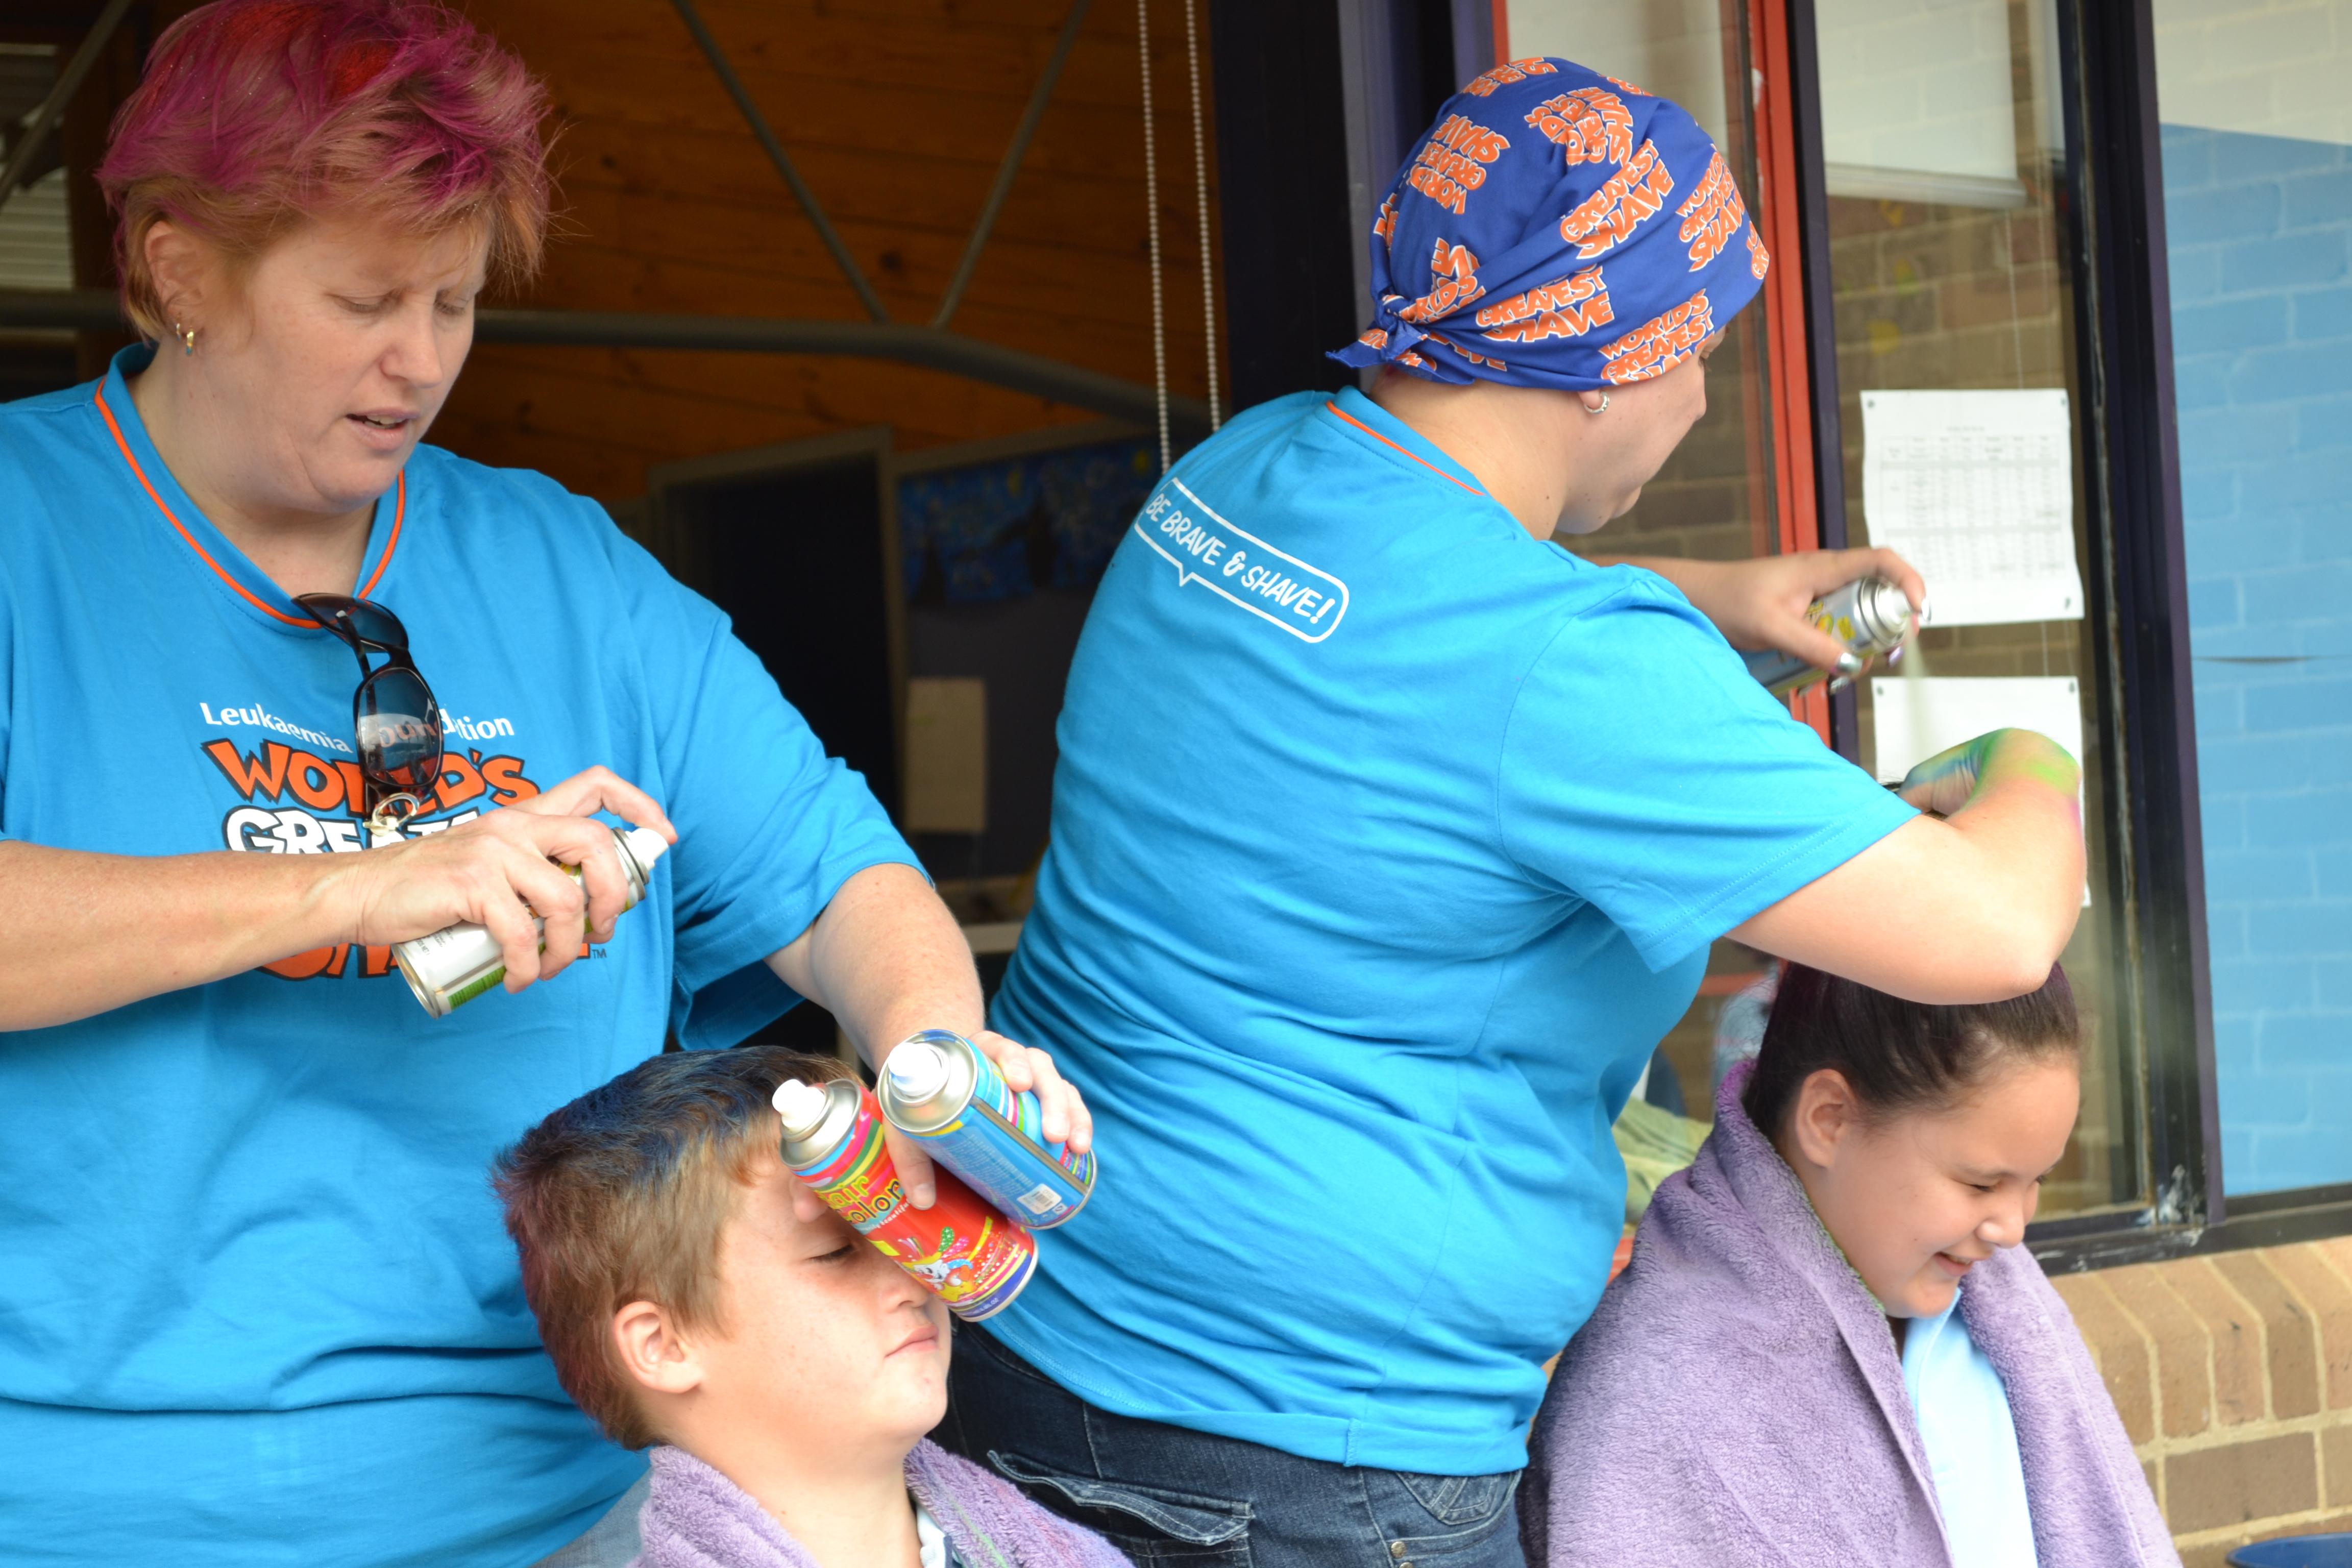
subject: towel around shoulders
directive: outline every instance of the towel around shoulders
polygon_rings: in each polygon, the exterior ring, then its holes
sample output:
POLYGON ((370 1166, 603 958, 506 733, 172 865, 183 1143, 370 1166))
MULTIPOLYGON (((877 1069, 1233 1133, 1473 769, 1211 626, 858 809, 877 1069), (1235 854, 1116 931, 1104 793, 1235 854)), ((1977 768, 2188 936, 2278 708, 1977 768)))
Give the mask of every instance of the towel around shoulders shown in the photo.
MULTIPOLYGON (((908 1489, 940 1527, 963 1568, 1126 1568, 1126 1559, 1098 1535, 1040 1509, 1003 1479, 924 1440, 905 1461, 908 1489)), ((652 1453, 652 1485, 639 1521, 644 1550, 631 1568, 819 1568, 814 1560, 759 1503, 717 1469, 676 1447, 657 1447, 652 1453)))

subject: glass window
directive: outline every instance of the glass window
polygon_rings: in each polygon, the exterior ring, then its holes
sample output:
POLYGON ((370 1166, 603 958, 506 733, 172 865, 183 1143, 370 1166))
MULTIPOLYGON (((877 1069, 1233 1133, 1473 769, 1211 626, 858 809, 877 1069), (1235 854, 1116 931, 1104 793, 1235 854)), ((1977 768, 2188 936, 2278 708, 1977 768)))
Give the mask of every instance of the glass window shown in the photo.
POLYGON ((2084 1105, 2069 1153, 2043 1191, 2047 1216, 2141 1204, 2145 1192, 2139 1083, 2122 925, 2114 906, 2120 844, 2110 750, 2103 735, 2084 581, 2088 577, 2076 342, 2053 0, 1815 0, 1836 358, 1849 540, 1900 548, 1927 576, 1937 618, 1897 669, 1875 671, 1856 689, 1860 759, 1887 779, 1940 746, 2007 723, 2051 732, 2083 761, 2090 868, 2083 918, 2063 957, 2085 1024, 2084 1105))
MULTIPOLYGON (((1765 365, 1766 301, 1760 298, 1739 314, 1708 366, 1709 409, 1631 512, 1597 535, 1560 540, 1581 551, 1601 554, 1652 553, 1731 560, 1773 552, 1776 534, 1771 483, 1771 408, 1765 365)), ((1640 86, 1683 106, 1721 146, 1743 193, 1759 198, 1750 95, 1726 88, 1748 78, 1744 37, 1726 26, 1720 0, 1696 0, 1628 7, 1616 0, 1511 0, 1507 44, 1513 57, 1549 55, 1576 60, 1640 86)))
MULTIPOLYGON (((2085 763, 2093 899, 2065 958, 2085 1016, 2085 1107, 2067 1159, 2044 1190, 2047 1215, 2138 1206, 2145 1199, 2141 1079, 2124 980, 2125 946, 2106 888, 2118 858, 2087 624, 2077 385, 2054 0, 1815 0, 1848 537, 1870 543, 1875 499, 1889 538, 1940 521, 1969 525, 1942 544, 1992 579, 1970 593, 1948 574, 1949 608, 1899 673, 1883 671, 1856 693, 1861 761, 1895 777, 1947 727, 2024 723, 2057 733, 2085 763), (1991 484, 1998 494, 1943 493, 1991 484)), ((1711 410, 1632 514, 1575 547, 1602 553, 1658 552, 1730 558, 1814 543, 1811 508, 1788 505, 1776 463, 1770 353, 1798 356, 1800 322, 1772 321, 1769 300, 1744 312, 1710 376, 1711 410)), ((1758 101, 1772 91, 1738 23, 1752 8, 1704 0, 1622 6, 1598 0, 1511 0, 1508 52, 1567 54, 1678 100, 1717 138, 1767 225, 1778 193, 1757 180, 1758 101)), ((1757 1025, 1744 988, 1764 965, 1760 956, 1718 943, 1705 993, 1663 1048, 1692 1113, 1706 1116, 1717 1044, 1757 1025)), ((1776 407, 1793 426, 1806 416, 1785 395, 1776 407)), ((1811 431, 1796 428, 1793 447, 1809 459, 1811 431)))
POLYGON ((2244 1194, 2352 1181, 2352 5, 2344 0, 2156 0, 2157 58, 2213 1013, 2224 1192, 2244 1194))
MULTIPOLYGON (((1559 540, 1582 554, 1652 554, 1736 560, 1775 552, 1781 540, 1768 347, 1771 333, 1768 299, 1759 298, 1738 315, 1708 367, 1709 408, 1631 512, 1596 534, 1559 540)), ((1675 100, 1717 140, 1769 239, 1769 196, 1758 178, 1754 81, 1745 29, 1725 20, 1745 10, 1713 0, 1670 0, 1631 7, 1616 0, 1510 0, 1504 44, 1512 58, 1545 55, 1574 59, 1675 100)), ((1714 1044, 1721 1012, 1766 966, 1763 957, 1726 941, 1717 944, 1699 998, 1662 1046, 1649 1089, 1652 1100, 1701 1120, 1711 1120, 1714 1044)))
MULTIPOLYGON (((37 163, 28 171, 29 182, 0 206, 0 289, 62 289, 73 287, 65 169, 37 163)), ((53 86, 58 65, 55 46, 0 43, 0 127, 13 134, 45 99, 53 86)))

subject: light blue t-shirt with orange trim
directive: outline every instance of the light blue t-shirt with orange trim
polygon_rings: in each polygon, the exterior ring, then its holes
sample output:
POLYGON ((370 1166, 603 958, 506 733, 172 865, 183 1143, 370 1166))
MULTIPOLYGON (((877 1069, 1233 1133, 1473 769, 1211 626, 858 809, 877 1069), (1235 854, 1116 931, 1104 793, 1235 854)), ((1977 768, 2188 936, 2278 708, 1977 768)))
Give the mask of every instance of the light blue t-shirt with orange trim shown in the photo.
MULTIPOLYGON (((72 1024, 0 1038, 0 1515, 12 1563, 524 1564, 577 1534, 642 1471, 642 1458, 604 1442, 559 1389, 538 1340, 487 1173, 491 1156, 547 1112, 660 1049, 668 1025, 690 1046, 730 1045, 794 1001, 761 961, 798 935, 857 869, 913 858, 859 779, 824 752, 717 608, 677 585, 593 504, 531 473, 485 468, 424 447, 377 509, 359 584, 402 618, 447 725, 440 794, 413 833, 435 832, 604 763, 662 801, 682 836, 611 942, 548 984, 428 1018, 379 949, 329 948, 72 1024)), ((148 350, 129 350, 103 383, 0 407, 0 836, 37 845, 134 855, 358 851, 351 702, 358 665, 202 517, 149 443, 122 377, 148 350)), ((149 962, 132 942, 112 962, 149 962)))
POLYGON ((1914 814, 1790 717, 1671 584, 1634 567, 1599 568, 1530 535, 1456 463, 1357 392, 1290 396, 1248 411, 1173 468, 1124 539, 1093 601, 1061 715, 1052 844, 993 1023, 1055 1057, 1092 1105, 1101 1164, 1087 1211, 1039 1237, 1040 1276, 988 1329, 1070 1390, 1103 1408, 1349 1464, 1460 1475, 1519 1468, 1543 1373, 1598 1300, 1622 1223, 1625 1180, 1610 1130, 1645 1060, 1694 997, 1710 941, 1866 848, 1914 814))

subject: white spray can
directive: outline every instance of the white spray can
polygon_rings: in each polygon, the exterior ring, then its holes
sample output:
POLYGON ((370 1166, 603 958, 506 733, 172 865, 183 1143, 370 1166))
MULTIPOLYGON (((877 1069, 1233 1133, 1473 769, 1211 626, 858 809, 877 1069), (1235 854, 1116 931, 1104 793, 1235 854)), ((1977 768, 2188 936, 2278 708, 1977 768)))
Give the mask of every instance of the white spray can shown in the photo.
MULTIPOLYGON (((393 946, 393 958, 418 1000, 430 1015, 438 1018, 502 983, 507 972, 503 950, 488 930, 478 922, 461 922, 393 946)), ((624 912, 642 900, 654 866, 669 846, 652 827, 613 829, 617 858, 628 886, 624 912)), ((540 951, 547 950, 544 918, 533 916, 541 935, 540 951)), ((561 868, 577 881, 582 877, 578 867, 561 868)))

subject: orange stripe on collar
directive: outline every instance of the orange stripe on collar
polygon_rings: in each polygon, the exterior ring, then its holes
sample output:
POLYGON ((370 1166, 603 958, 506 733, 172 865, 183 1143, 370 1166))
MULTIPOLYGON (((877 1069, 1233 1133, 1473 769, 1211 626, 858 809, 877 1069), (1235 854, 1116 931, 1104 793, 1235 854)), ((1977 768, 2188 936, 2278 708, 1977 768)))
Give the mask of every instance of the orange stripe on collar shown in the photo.
POLYGON ((1344 421, 1450 482, 1482 499, 1490 499, 1486 491, 1441 468, 1349 415, 1339 406, 1335 400, 1327 400, 1327 409, 1344 421))
POLYGON ((383 551, 374 572, 366 584, 359 589, 355 596, 363 599, 370 597, 387 569, 397 544, 404 518, 405 500, 404 468, 395 475, 395 512, 383 551))
MULTIPOLYGON (((279 621, 299 627, 322 630, 322 622, 280 611, 254 594, 214 559, 162 498, 129 445, 119 424, 104 398, 102 384, 96 392, 95 404, 129 467, 155 505, 192 550, 236 593, 257 608, 279 621)), ((383 555, 373 576, 355 596, 365 598, 370 595, 387 569, 404 519, 405 482, 404 470, 397 476, 395 514, 383 555)))

